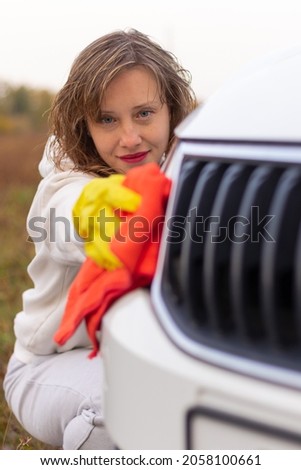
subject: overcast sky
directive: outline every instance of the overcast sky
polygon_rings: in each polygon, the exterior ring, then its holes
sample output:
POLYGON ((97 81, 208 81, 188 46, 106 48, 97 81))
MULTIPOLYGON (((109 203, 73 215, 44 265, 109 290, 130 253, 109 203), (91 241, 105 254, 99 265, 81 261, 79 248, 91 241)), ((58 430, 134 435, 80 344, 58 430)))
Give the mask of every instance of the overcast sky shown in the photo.
POLYGON ((58 90, 64 83, 73 59, 84 47, 98 37, 113 30, 133 27, 151 36, 163 46, 176 54, 183 66, 191 71, 193 79, 193 86, 199 98, 206 98, 241 66, 252 59, 276 49, 301 43, 301 0, 123 0, 0 0, 1 9, 0 26, 0 80, 58 90))

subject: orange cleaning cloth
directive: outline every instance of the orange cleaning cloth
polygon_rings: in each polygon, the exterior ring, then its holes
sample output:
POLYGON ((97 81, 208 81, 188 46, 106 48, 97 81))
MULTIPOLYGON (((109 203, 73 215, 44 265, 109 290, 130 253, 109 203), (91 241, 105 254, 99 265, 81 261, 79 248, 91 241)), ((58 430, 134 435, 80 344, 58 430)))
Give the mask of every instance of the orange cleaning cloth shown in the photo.
POLYGON ((150 285, 155 271, 166 206, 171 184, 170 180, 161 172, 159 166, 154 162, 131 169, 122 184, 141 195, 141 202, 136 212, 130 214, 120 211, 121 224, 118 231, 110 242, 110 250, 123 262, 123 267, 108 271, 98 265, 90 258, 86 259, 71 286, 63 318, 54 338, 59 345, 63 345, 74 333, 81 322, 85 320, 88 333, 92 343, 93 349, 89 357, 94 357, 100 348, 96 333, 100 329, 102 317, 114 301, 122 295, 136 288, 150 285))

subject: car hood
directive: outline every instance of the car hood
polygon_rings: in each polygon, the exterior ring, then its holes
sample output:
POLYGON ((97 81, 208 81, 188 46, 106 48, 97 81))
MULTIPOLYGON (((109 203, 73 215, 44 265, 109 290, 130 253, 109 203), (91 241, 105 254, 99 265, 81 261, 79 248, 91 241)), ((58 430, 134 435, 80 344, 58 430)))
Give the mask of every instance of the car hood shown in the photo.
POLYGON ((177 136, 182 139, 213 140, 281 142, 301 142, 301 45, 288 49, 280 50, 254 61, 246 66, 215 93, 211 96, 205 104, 200 106, 184 120, 176 130, 177 136))

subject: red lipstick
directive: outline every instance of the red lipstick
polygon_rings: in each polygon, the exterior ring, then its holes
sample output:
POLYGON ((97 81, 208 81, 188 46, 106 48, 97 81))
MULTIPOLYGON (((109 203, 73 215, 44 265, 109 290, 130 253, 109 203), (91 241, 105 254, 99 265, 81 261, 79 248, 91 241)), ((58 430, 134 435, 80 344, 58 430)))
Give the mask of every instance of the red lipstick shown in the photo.
POLYGON ((146 151, 144 152, 140 152, 133 154, 124 155, 118 158, 127 163, 137 163, 143 161, 147 156, 149 152, 150 151, 146 151))

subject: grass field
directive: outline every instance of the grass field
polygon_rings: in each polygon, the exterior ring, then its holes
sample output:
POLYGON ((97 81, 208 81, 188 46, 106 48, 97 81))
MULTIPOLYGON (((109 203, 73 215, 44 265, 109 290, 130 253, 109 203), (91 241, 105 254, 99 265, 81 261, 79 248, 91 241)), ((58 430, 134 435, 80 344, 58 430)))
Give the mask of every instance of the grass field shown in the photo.
POLYGON ((26 216, 39 180, 39 176, 37 166, 42 153, 46 138, 44 134, 34 134, 30 135, 0 136, 0 244, 1 248, 0 263, 0 393, 0 449, 49 449, 26 433, 11 414, 4 399, 2 388, 2 384, 7 362, 13 350, 14 341, 13 328, 13 321, 15 314, 21 309, 21 296, 23 291, 31 286, 26 270, 27 266, 33 255, 33 246, 27 239, 25 226, 26 216))

